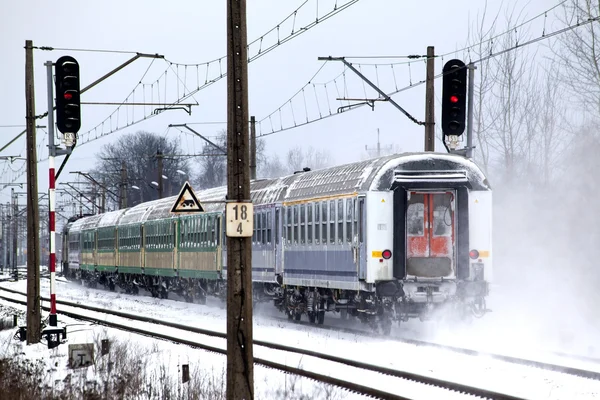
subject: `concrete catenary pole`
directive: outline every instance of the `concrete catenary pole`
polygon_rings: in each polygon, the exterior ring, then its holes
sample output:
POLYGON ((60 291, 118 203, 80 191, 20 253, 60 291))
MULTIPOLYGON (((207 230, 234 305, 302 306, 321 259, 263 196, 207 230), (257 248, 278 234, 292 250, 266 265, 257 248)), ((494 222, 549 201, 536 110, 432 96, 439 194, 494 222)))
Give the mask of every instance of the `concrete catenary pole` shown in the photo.
POLYGON ((434 111, 435 107, 434 96, 434 46, 428 46, 427 49, 426 82, 426 97, 425 120, 425 141, 424 150, 433 152, 435 149, 435 115, 434 111))
POLYGON ((256 121, 255 116, 251 116, 250 123, 251 123, 250 128, 250 136, 251 134, 250 143, 250 179, 255 181, 257 172, 256 151, 256 121))
MULTIPOLYGON (((228 201, 239 202, 250 202, 248 110, 247 39, 246 10, 246 0, 227 0, 227 94, 228 101, 227 124, 227 141, 228 201)), ((253 400, 253 339, 252 324, 251 237, 228 237, 227 236, 227 383, 226 388, 228 400, 253 400)))
POLYGON ((26 123, 27 171, 27 344, 37 344, 41 338, 40 291, 39 282, 39 219, 37 177, 36 137, 34 83, 33 46, 32 40, 27 40, 25 45, 26 57, 25 70, 26 110, 26 123))

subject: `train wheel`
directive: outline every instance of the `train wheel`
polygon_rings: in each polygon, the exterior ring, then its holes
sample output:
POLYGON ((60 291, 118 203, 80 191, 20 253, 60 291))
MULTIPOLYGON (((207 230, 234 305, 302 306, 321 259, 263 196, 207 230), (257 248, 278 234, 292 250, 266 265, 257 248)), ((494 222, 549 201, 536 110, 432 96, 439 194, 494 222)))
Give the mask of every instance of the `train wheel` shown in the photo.
POLYGON ((301 313, 297 312, 295 314, 295 319, 296 321, 300 321, 301 319, 301 313))
POLYGON ((316 314, 313 310, 313 312, 309 312, 308 315, 309 322, 312 324, 314 324, 316 320, 316 314))

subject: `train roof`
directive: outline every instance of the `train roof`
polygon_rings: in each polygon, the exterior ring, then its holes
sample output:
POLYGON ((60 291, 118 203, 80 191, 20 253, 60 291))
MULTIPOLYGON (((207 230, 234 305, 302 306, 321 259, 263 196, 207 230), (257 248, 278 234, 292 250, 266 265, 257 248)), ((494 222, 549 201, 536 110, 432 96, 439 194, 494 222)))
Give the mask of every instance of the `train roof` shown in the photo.
MULTIPOLYGON (((394 180, 394 173, 400 171, 424 172, 455 171, 463 173, 473 190, 491 190, 488 181, 481 169, 471 160, 459 155, 428 152, 429 153, 405 153, 376 158, 318 170, 298 173, 280 178, 256 180, 251 182, 251 200, 256 205, 298 201, 329 196, 343 195, 369 191, 382 191, 389 190, 394 180)), ((170 211, 178 196, 173 196, 143 203, 127 209, 81 219, 72 224, 72 229, 90 229, 97 226, 120 225, 145 222, 157 219, 176 218, 170 211)), ((218 211, 222 210, 227 192, 227 186, 195 191, 206 212, 218 211)))

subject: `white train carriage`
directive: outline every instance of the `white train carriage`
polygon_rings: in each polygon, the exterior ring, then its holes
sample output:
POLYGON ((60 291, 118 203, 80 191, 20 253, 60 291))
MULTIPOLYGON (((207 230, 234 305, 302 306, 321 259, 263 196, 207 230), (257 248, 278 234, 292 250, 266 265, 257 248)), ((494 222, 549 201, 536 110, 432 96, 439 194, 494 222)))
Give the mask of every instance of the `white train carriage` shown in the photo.
POLYGON ((401 321, 413 317, 425 318, 444 305, 451 305, 461 313, 480 313, 484 310, 491 270, 491 190, 483 173, 473 162, 460 156, 434 153, 396 155, 285 177, 278 184, 287 187, 281 203, 283 219, 282 241, 284 245, 282 282, 285 288, 284 294, 277 304, 292 318, 300 319, 305 312, 311 321, 322 323, 325 311, 349 312, 370 323, 382 322, 383 330, 389 330, 391 320, 401 321))

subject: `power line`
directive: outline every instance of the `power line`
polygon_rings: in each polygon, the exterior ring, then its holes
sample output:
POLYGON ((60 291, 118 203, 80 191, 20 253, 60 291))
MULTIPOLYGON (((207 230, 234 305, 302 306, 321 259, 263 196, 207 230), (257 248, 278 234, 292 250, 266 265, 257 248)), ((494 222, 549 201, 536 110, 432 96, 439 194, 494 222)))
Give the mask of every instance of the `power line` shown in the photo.
MULTIPOLYGON (((273 124, 273 116, 280 114, 282 109, 287 106, 291 106, 293 100, 300 93, 304 93, 307 87, 310 87, 311 82, 318 74, 323 69, 322 65, 313 76, 309 82, 305 85, 288 100, 266 117, 259 121, 259 127, 261 130, 261 134, 257 135, 257 138, 271 135, 306 125, 368 105, 372 107, 374 103, 366 101, 344 107, 340 107, 335 114, 330 110, 328 115, 320 115, 314 119, 310 120, 307 112, 305 121, 298 124, 293 114, 293 126, 291 125, 284 127, 282 119, 280 119, 278 130, 273 124), (266 133, 262 133, 262 123, 268 120, 271 125, 271 131, 266 133)), ((475 61, 470 61, 470 63, 476 64, 496 57, 511 51, 514 51, 561 34, 580 27, 595 22, 600 21, 600 16, 596 16, 576 23, 549 33, 544 32, 542 36, 521 43, 517 43, 513 46, 509 48, 493 52, 475 61)), ((422 80, 417 82, 395 90, 387 94, 389 97, 399 93, 424 84, 426 80, 422 80)), ((434 80, 440 78, 445 74, 441 73, 434 76, 434 80)), ((370 99, 373 101, 382 99, 370 99)))
MULTIPOLYGON (((484 44, 492 42, 501 37, 512 33, 526 25, 531 23, 540 18, 547 18, 547 14, 567 2, 567 0, 563 0, 550 8, 519 24, 511 27, 505 31, 492 37, 475 44, 467 46, 463 48, 436 55, 433 57, 437 58, 439 57, 443 58, 450 55, 474 49, 484 44)), ((411 55, 400 56, 388 55, 376 55, 374 56, 349 56, 344 58, 349 59, 400 59, 404 58, 415 59, 421 59, 426 62, 427 56, 411 55)), ((383 64, 365 63, 361 63, 361 65, 404 65, 414 63, 414 61, 403 61, 403 62, 383 64)), ((545 36, 545 25, 542 33, 542 37, 545 36)))
POLYGON ((65 48, 46 46, 36 46, 33 48, 46 51, 62 51, 85 52, 109 53, 124 54, 136 54, 139 52, 131 51, 116 50, 102 49, 93 49, 71 48, 65 48))

